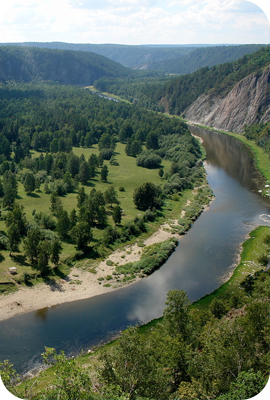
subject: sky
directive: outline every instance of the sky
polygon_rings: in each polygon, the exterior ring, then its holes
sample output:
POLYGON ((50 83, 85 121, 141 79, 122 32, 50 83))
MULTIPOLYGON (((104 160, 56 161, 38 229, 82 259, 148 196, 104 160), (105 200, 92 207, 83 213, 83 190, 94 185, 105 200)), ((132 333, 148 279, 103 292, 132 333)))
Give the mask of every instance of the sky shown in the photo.
POLYGON ((10 0, 1 2, 0 23, 0 43, 23 42, 47 42, 58 41, 72 43, 112 43, 133 45, 140 44, 232 44, 269 43, 269 24, 270 14, 268 0, 253 0, 253 2, 238 0, 10 0))

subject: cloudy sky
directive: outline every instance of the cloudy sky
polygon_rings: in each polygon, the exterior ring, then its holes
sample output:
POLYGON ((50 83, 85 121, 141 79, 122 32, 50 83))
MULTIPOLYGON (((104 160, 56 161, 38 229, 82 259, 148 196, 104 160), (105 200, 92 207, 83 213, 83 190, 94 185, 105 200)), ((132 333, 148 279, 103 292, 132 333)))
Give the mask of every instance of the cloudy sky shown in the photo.
POLYGON ((269 24, 266 14, 270 17, 267 4, 269 0, 256 0, 252 2, 239 0, 10 0, 1 2, 0 25, 0 42, 4 43, 28 41, 60 41, 74 43, 110 43, 133 44, 177 44, 258 43, 269 43, 269 24), (260 4, 261 8, 255 4, 260 4))

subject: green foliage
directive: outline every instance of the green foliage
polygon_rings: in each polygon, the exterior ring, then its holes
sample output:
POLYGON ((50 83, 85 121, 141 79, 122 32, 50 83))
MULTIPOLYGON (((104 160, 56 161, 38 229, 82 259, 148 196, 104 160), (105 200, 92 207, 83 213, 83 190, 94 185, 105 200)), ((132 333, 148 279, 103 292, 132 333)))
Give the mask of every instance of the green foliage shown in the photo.
POLYGON ((74 240, 78 250, 84 250, 90 242, 92 239, 92 232, 90 227, 88 223, 83 221, 77 223, 70 233, 71 236, 74 240))
POLYGON ((244 134, 246 138, 250 140, 254 140, 257 145, 261 147, 269 154, 270 146, 270 139, 269 141, 270 133, 270 124, 268 121, 267 123, 263 123, 251 125, 250 126, 246 125, 245 124, 244 130, 244 134))
POLYGON ((211 67, 215 65, 222 64, 237 60, 247 54, 251 54, 258 50, 263 46, 259 45, 255 45, 251 45, 225 46, 212 46, 199 48, 195 49, 187 55, 185 55, 180 58, 176 58, 159 62, 153 62, 150 68, 162 70, 168 73, 187 74, 195 71, 203 67, 211 67))
POLYGON ((44 399, 79 400, 90 400, 94 399, 91 380, 88 373, 81 367, 79 365, 76 359, 68 359, 63 352, 58 353, 52 348, 45 347, 45 351, 42 355, 44 362, 48 365, 54 365, 54 378, 50 387, 49 387, 40 393, 39 399, 44 399))
POLYGON ((35 178, 33 174, 33 173, 30 172, 25 175, 25 176, 23 184, 25 189, 26 193, 31 194, 35 189, 35 178))
POLYGON ((119 344, 111 354, 105 351, 101 354, 100 359, 103 365, 100 372, 102 381, 111 387, 119 388, 118 396, 126 395, 128 399, 137 399, 140 397, 153 397, 160 400, 164 394, 164 383, 162 377, 162 372, 151 346, 145 346, 143 338, 139 333, 137 327, 131 327, 124 332, 119 340, 119 344))
POLYGON ((134 192, 133 196, 134 202, 137 208, 141 210, 146 210, 149 208, 158 208, 162 205, 161 192, 160 187, 159 187, 155 185, 151 182, 146 182, 134 190, 134 192))
POLYGON ((107 182, 108 172, 108 168, 106 164, 102 167, 101 172, 101 180, 105 182, 107 182))
POLYGON ((10 79, 28 81, 35 79, 53 80, 63 84, 84 85, 91 85, 95 80, 105 76, 127 76, 131 71, 121 65, 103 57, 89 52, 78 52, 63 50, 41 49, 28 47, 6 46, 0 48, 0 59, 2 67, 2 79, 10 79))
POLYGON ((142 152, 141 152, 136 161, 137 165, 146 168, 160 168, 160 165, 162 161, 162 158, 157 154, 151 151, 144 151, 142 152))
POLYGON ((122 219, 122 211, 120 206, 118 204, 115 208, 114 206, 113 213, 112 217, 115 224, 120 224, 122 219))
POLYGON ((217 396, 217 400, 230 400, 249 399, 255 396, 261 392, 264 388, 267 382, 267 381, 263 376, 260 371, 256 372, 252 369, 246 372, 240 372, 235 382, 231 383, 229 391, 226 395, 217 396))
POLYGON ((117 266, 115 270, 119 273, 124 274, 144 273, 143 274, 149 275, 159 268, 168 258, 174 250, 178 243, 177 239, 173 238, 166 241, 146 247, 143 250, 142 255, 140 260, 135 262, 117 266))

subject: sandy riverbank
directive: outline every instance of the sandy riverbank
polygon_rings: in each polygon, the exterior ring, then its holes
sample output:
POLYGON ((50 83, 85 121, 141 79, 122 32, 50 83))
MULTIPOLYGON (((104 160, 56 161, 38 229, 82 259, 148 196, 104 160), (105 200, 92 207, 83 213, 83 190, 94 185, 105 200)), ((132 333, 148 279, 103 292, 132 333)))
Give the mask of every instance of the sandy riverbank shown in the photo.
MULTIPOLYGON (((124 285, 123 282, 118 282, 113 273, 115 267, 107 265, 106 261, 110 260, 115 264, 121 265, 139 260, 142 248, 135 244, 114 252, 104 261, 97 266, 95 274, 87 271, 82 268, 73 267, 69 275, 64 279, 54 284, 46 284, 44 283, 36 285, 32 288, 24 287, 20 287, 18 291, 7 295, 0 296, 0 320, 4 320, 17 315, 67 302, 89 298, 101 294, 110 292, 118 289, 124 285), (106 280, 107 275, 110 275, 114 279, 106 280), (103 285, 107 283, 111 285, 108 287, 103 285), (105 280, 100 281, 100 278, 105 280)), ((178 236, 169 232, 169 225, 165 224, 149 238, 144 241, 145 246, 164 241, 174 236, 178 236)), ((133 282, 137 281, 142 278, 137 277, 133 282)))

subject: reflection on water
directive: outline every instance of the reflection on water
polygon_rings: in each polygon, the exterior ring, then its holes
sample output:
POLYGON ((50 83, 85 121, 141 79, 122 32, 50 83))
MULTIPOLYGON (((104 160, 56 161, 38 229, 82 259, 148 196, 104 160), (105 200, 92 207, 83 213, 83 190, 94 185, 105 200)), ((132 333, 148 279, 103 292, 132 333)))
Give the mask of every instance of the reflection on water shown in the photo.
POLYGON ((246 188, 251 190, 258 189, 262 183, 262 178, 258 172, 254 167, 254 163, 250 149, 243 143, 235 139, 228 135, 222 134, 218 132, 210 132, 195 126, 190 125, 189 128, 191 133, 202 138, 204 147, 206 148, 207 154, 207 160, 212 164, 225 170, 228 175, 236 179, 246 188))
POLYGON ((0 322, 0 359, 9 359, 19 371, 26 370, 40 362, 40 355, 44 350, 44 346, 54 347, 58 350, 62 349, 68 354, 73 354, 81 349, 88 349, 101 342, 105 341, 130 325, 149 321, 162 315, 167 293, 171 289, 182 289, 186 291, 190 300, 195 300, 212 291, 220 285, 222 278, 236 262, 240 245, 252 229, 261 223, 268 224, 266 216, 270 216, 269 201, 259 196, 257 192, 258 176, 253 169, 249 154, 241 144, 231 137, 213 133, 196 128, 196 135, 202 136, 207 152, 207 161, 205 165, 207 171, 209 183, 216 197, 208 209, 198 219, 187 234, 181 239, 177 248, 162 268, 140 281, 129 286, 110 293, 79 301, 72 302, 26 314, 0 322))

